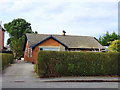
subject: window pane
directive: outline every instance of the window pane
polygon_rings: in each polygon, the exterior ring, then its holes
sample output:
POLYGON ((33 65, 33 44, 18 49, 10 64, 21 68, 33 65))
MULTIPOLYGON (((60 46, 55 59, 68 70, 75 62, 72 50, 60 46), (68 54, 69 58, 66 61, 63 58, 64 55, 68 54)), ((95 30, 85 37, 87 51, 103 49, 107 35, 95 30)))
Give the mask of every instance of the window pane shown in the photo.
POLYGON ((31 49, 31 58, 32 56, 32 47, 31 49))
POLYGON ((29 56, 29 47, 28 49, 28 58, 29 56))
POLYGON ((59 51, 59 48, 43 48, 43 50, 48 51, 59 51))

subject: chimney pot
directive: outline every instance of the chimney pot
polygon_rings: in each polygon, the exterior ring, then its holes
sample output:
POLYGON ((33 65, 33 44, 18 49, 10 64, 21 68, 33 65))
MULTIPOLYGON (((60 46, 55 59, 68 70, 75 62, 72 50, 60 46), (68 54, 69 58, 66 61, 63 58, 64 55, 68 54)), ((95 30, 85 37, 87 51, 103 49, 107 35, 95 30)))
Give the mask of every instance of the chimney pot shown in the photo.
POLYGON ((66 31, 63 30, 63 36, 65 36, 66 31))

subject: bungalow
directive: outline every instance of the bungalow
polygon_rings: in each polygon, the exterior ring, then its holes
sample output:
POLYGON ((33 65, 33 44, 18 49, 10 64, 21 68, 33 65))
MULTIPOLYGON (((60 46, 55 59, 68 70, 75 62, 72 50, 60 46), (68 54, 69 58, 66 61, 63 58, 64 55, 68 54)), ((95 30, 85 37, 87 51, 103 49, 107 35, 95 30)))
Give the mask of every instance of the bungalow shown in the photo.
POLYGON ((63 35, 57 35, 41 34, 33 34, 27 33, 25 38, 24 49, 24 60, 29 62, 36 63, 36 62, 38 51, 42 50, 51 51, 77 51, 90 52, 95 51, 100 52, 105 49, 104 48, 94 37, 90 36, 77 36, 69 35, 65 35, 65 31, 63 35))

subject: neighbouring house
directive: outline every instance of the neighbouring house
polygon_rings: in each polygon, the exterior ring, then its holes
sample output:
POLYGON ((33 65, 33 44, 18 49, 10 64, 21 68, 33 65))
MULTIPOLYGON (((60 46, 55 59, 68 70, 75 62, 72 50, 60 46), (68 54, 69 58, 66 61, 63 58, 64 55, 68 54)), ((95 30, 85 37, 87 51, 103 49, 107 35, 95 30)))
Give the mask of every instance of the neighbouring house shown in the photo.
POLYGON ((97 41, 97 39, 91 36, 79 36, 69 35, 65 35, 65 31, 63 35, 57 35, 41 34, 33 34, 27 33, 25 38, 24 49, 24 60, 29 62, 36 63, 37 55, 38 55, 38 51, 42 50, 51 51, 76 51, 91 52, 103 52, 101 51, 106 49, 97 41))
POLYGON ((3 28, 2 27, 0 23, 0 53, 12 53, 12 51, 10 51, 10 48, 7 48, 10 46, 4 47, 4 41, 5 29, 3 28))
POLYGON ((4 35, 5 31, 0 24, 0 51, 5 51, 6 49, 4 46, 4 35))

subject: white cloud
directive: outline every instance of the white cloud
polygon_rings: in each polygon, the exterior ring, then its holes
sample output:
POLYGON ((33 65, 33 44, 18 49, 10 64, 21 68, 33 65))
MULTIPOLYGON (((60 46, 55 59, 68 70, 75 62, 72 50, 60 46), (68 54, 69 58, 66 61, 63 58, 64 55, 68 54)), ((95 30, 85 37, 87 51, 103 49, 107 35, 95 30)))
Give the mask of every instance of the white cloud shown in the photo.
POLYGON ((4 10, 8 8, 13 1, 14 3, 14 0, 0 0, 0 10, 4 10))
POLYGON ((116 2, 116 3, 120 0, 0 0, 0 6, 5 9, 6 6, 6 10, 7 8, 9 12, 19 11, 23 11, 26 10, 26 11, 31 9, 37 6, 42 7, 42 5, 44 9, 48 9, 47 8, 51 9, 56 7, 63 3, 68 3, 69 2, 74 4, 85 3, 99 3, 103 2, 101 3, 114 2, 112 3, 116 2), (43 5, 46 4, 45 6, 43 5), (10 7, 9 5, 10 3, 10 7))
POLYGON ((6 23, 12 20, 13 19, 20 17, 25 19, 32 24, 33 31, 37 31, 36 30, 40 33, 57 33, 61 34, 62 29, 65 29, 67 32, 67 34, 89 35, 93 35, 97 36, 104 33, 108 30, 112 31, 116 29, 117 29, 117 18, 118 16, 117 11, 118 0, 0 0, 0 6, 3 8, 0 8, 0 17, 2 17, 3 22, 7 22, 6 23))

